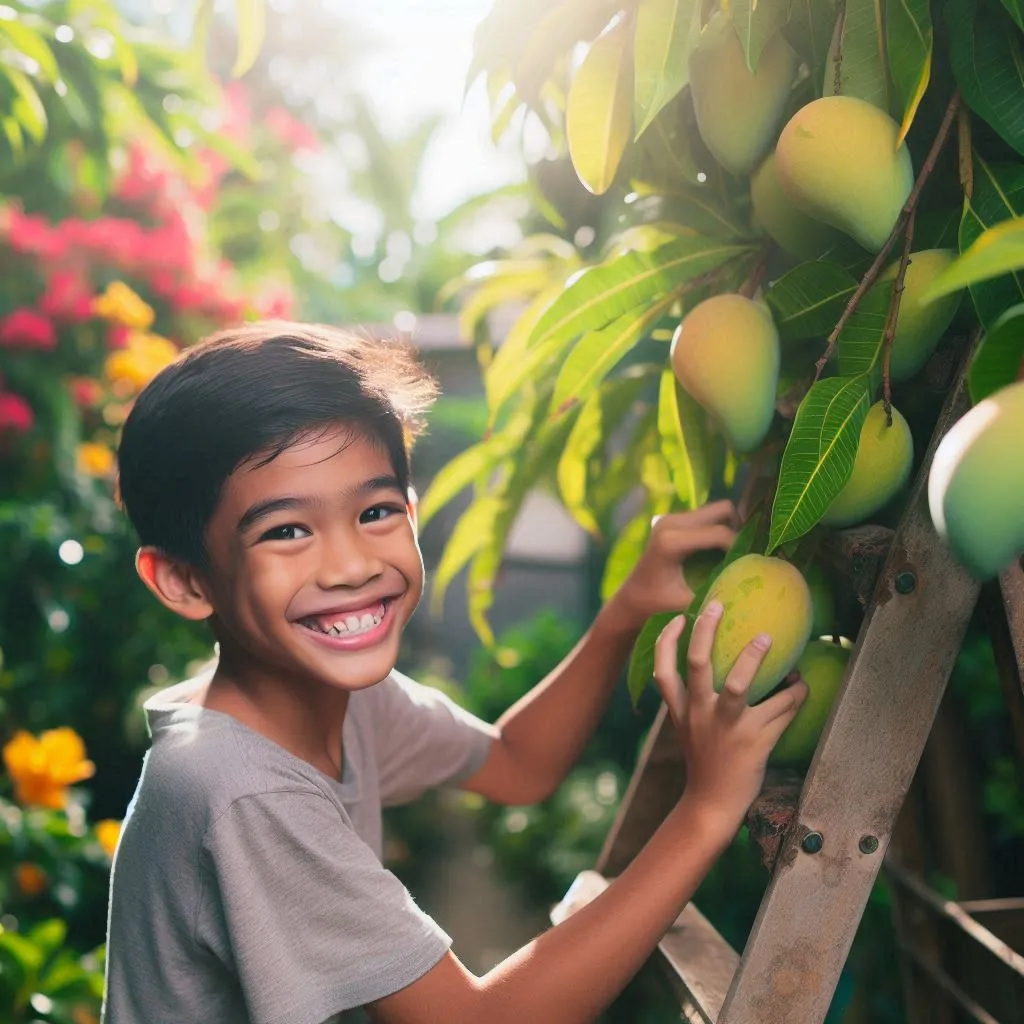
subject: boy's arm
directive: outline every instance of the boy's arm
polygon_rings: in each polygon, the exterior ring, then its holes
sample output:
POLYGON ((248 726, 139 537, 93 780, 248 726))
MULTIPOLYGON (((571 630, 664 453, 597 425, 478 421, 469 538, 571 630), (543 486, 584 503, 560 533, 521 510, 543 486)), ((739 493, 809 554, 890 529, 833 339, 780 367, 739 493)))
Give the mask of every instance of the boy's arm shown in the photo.
POLYGON ((480 979, 468 972, 450 952, 418 981, 366 1008, 376 1024, 522 1024, 583 1024, 596 1018, 638 970, 691 897, 707 871, 735 833, 745 811, 761 787, 768 753, 797 711, 807 691, 803 683, 792 686, 753 708, 746 705, 747 689, 766 650, 751 645, 738 658, 721 695, 714 694, 708 662, 720 608, 698 619, 689 651, 688 687, 684 687, 675 669, 676 646, 681 630, 681 619, 674 620, 657 641, 656 676, 680 738, 687 767, 687 786, 682 798, 638 856, 598 898, 512 955, 480 979))
POLYGON ((651 614, 684 609, 694 597, 684 577, 682 562, 693 552, 713 548, 728 549, 735 535, 727 524, 736 521, 733 503, 721 500, 690 513, 662 516, 655 524, 643 557, 620 589, 601 610, 587 633, 556 669, 517 702, 495 723, 501 732, 483 766, 460 786, 502 804, 524 805, 540 802, 556 789, 579 758, 602 717, 622 673, 638 633, 651 614))

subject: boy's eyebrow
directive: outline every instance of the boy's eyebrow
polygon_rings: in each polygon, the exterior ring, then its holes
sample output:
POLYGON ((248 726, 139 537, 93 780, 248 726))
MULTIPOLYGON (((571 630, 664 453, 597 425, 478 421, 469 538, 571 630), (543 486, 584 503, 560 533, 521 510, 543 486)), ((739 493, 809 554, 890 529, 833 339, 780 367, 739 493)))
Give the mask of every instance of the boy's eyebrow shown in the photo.
MULTIPOLYGON (((305 496, 283 496, 258 501, 248 508, 239 520, 236 529, 238 533, 243 533, 260 521, 279 511, 310 508, 324 504, 322 498, 305 496)), ((363 481, 358 484, 344 488, 340 496, 345 501, 386 489, 394 490, 404 494, 404 490, 398 478, 391 474, 383 474, 363 481)))

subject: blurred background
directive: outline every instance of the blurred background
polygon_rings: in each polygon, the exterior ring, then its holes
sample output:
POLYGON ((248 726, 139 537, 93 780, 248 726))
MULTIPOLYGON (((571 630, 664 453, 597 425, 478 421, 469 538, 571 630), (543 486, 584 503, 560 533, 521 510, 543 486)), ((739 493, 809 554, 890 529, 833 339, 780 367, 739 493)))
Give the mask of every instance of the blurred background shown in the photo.
MULTIPOLYGON (((492 99, 470 73, 474 32, 492 0, 268 0, 266 41, 244 76, 231 75, 238 47, 233 4, 212 4, 204 31, 197 31, 192 5, 169 0, 57 0, 0 5, 0 733, 5 766, 0 791, 0 1020, 88 1024, 98 1019, 109 862, 148 740, 139 704, 155 689, 176 682, 210 655, 210 637, 158 607, 133 575, 134 542, 114 501, 113 480, 116 436, 135 394, 187 344, 239 319, 280 316, 358 326, 412 338, 444 389, 414 455, 414 483, 423 495, 440 469, 482 436, 487 419, 478 342, 483 332, 496 347, 519 311, 515 295, 480 312, 457 300, 474 270, 532 240, 552 260, 570 243, 586 249, 605 215, 571 173, 561 140, 531 114, 492 134, 492 99)), ((388 813, 386 860, 455 939, 456 951, 473 970, 484 971, 546 927, 548 910, 599 851, 657 706, 650 691, 634 709, 623 687, 579 766, 559 793, 536 808, 490 808, 468 796, 441 793, 388 813)), ((556 665, 575 643, 598 607, 607 555, 545 489, 529 495, 510 535, 489 614, 490 638, 468 614, 463 573, 424 601, 406 636, 400 668, 492 720, 556 665)), ((834 1006, 834 1020, 902 1021, 885 887, 877 889, 834 1006)), ((742 832, 696 901, 737 949, 744 943, 767 876, 742 832)), ((951 688, 966 721, 981 736, 1000 709, 990 650, 979 633, 966 647, 951 688)), ((1013 764, 991 759, 976 765, 986 797, 986 829, 1018 838, 1024 834, 1024 809, 1013 764)), ((679 1019, 661 979, 645 971, 607 1014, 607 1021, 656 1022, 679 1019)), ((430 580, 469 496, 446 505, 429 523, 421 540, 430 580)))

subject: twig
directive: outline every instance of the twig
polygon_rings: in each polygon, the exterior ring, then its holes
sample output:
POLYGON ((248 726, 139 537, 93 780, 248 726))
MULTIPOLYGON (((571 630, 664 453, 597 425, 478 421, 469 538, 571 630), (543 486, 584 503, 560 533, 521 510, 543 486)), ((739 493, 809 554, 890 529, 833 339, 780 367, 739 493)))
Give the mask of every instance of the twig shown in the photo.
POLYGON ((852 316, 862 298, 875 282, 891 249, 902 232, 910 215, 916 207, 923 187, 933 171, 939 155, 947 139, 960 102, 960 94, 958 89, 952 96, 930 150, 907 199, 887 240, 864 276, 844 310, 838 323, 829 336, 825 353, 817 360, 814 381, 818 380, 834 350, 840 334, 852 316))
POLYGON ((767 269, 767 265, 773 253, 775 246, 773 241, 767 240, 762 247, 749 275, 737 291, 741 295, 751 299, 763 281, 767 269))
POLYGON ((907 268, 909 264, 916 217, 916 205, 908 215, 903 249, 899 264, 889 308, 882 342, 883 356, 882 385, 883 389, 883 399, 888 426, 892 426, 890 367, 892 350, 907 268))
POLYGON ((846 6, 845 0, 841 0, 839 8, 832 42, 834 46, 833 61, 833 95, 842 95, 841 67, 843 56, 843 34, 845 30, 846 6))

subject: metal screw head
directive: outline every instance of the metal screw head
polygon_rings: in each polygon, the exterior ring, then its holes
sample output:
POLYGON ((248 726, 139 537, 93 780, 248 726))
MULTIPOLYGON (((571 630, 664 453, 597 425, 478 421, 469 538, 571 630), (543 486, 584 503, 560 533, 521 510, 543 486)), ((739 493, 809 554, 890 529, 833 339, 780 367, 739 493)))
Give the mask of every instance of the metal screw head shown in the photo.
POLYGON ((818 832, 811 831, 803 839, 801 845, 802 850, 809 854, 816 854, 823 848, 823 836, 818 832))
POLYGON ((905 570, 898 573, 895 580, 895 586, 898 593, 906 595, 912 592, 916 586, 916 575, 911 571, 905 570))
POLYGON ((858 845, 860 852, 867 854, 872 854, 878 849, 879 841, 877 837, 870 834, 866 834, 860 838, 858 845))

